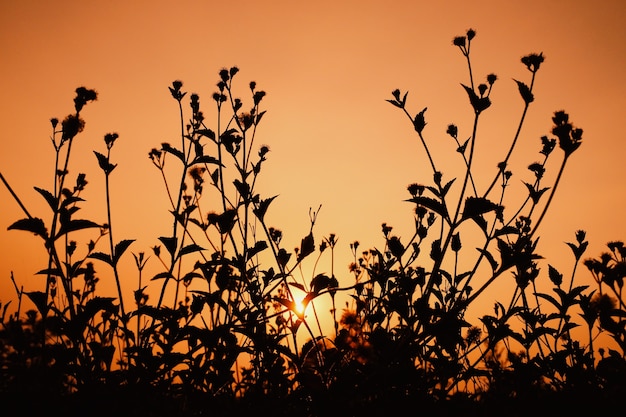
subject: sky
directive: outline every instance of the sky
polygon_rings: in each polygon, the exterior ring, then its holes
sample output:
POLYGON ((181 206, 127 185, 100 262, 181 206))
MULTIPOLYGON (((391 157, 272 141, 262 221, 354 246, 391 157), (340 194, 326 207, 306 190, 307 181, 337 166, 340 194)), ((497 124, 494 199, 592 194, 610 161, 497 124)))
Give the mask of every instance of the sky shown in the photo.
MULTIPOLYGON (((490 72, 499 76, 491 96, 492 106, 483 116, 477 147, 479 172, 490 180, 516 129, 523 105, 513 78, 529 83, 529 74, 519 59, 530 53, 543 53, 546 58, 535 83, 535 97, 520 139, 519 155, 511 165, 517 187, 530 178, 525 166, 539 159, 540 137, 550 134, 553 111, 567 110, 574 125, 584 130, 582 147, 572 156, 552 206, 540 229, 539 252, 567 275, 574 261, 566 242, 573 242, 576 230, 586 230, 590 245, 585 257, 599 256, 608 241, 626 239, 626 227, 622 212, 626 198, 623 167, 626 144, 622 124, 626 98, 626 4, 617 0, 437 1, 211 1, 22 1, 0 2, 0 139, 0 171, 35 215, 48 216, 32 186, 51 188, 54 152, 50 143, 50 117, 62 118, 72 111, 75 87, 83 86, 98 90, 99 98, 82 112, 87 124, 73 152, 83 155, 72 169, 87 173, 89 188, 82 197, 96 205, 103 203, 102 176, 91 151, 104 152, 103 135, 112 131, 120 134, 113 153, 118 166, 112 177, 117 239, 136 239, 131 250, 150 252, 168 215, 160 177, 146 156, 151 148, 177 140, 178 110, 167 89, 173 80, 182 80, 186 91, 198 93, 207 113, 220 69, 236 66, 243 100, 250 80, 268 93, 262 104, 267 111, 256 139, 271 148, 259 188, 268 196, 279 194, 267 217, 284 233, 285 247, 296 247, 309 228, 309 208, 322 207, 315 227, 317 241, 333 232, 338 238, 336 272, 342 283, 352 283, 347 267, 351 257, 349 244, 358 239, 363 249, 382 245, 381 222, 394 226, 394 233, 409 239, 413 221, 406 185, 431 182, 428 161, 407 117, 387 102, 395 88, 409 92, 407 108, 413 115, 427 106, 425 133, 447 179, 453 177, 462 162, 445 130, 450 122, 458 125, 461 136, 470 134, 473 115, 461 83, 468 84, 466 61, 451 41, 471 27, 478 33, 472 44, 473 75, 481 83, 490 72)), ((31 234, 6 229, 24 215, 4 187, 0 191, 0 303, 16 298, 9 275, 27 290, 41 290, 42 246, 31 234)), ((584 269, 579 271, 581 283, 591 278, 584 269)), ((322 264, 318 272, 328 272, 329 264, 322 264)))

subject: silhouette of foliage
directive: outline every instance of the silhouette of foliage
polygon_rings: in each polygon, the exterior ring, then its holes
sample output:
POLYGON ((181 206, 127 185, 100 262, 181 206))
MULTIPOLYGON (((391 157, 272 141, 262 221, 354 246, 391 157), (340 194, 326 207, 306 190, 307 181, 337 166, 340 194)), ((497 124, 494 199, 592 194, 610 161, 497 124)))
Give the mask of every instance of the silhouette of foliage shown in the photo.
POLYGON ((249 82, 249 102, 237 96, 237 67, 219 70, 216 92, 208 99, 216 120, 209 124, 199 94, 188 94, 180 80, 167 87, 180 115, 180 141, 151 149, 147 154, 163 183, 170 223, 148 253, 131 251, 136 239, 114 239, 111 186, 117 165, 113 153, 119 134, 105 134, 103 151, 92 151, 104 177, 106 220, 94 221, 78 217, 86 202, 80 195, 88 184, 84 173, 72 177, 68 169, 73 143, 85 128, 82 108, 97 99, 96 91, 83 87, 76 89, 74 111, 62 120, 51 119, 55 179, 52 190, 35 187, 51 212, 33 217, 1 173, 0 178, 25 215, 8 228, 32 233, 42 244, 48 261, 38 273, 46 280, 39 291, 25 291, 12 276, 18 308, 2 305, 0 336, 0 400, 27 416, 54 410, 62 414, 185 416, 266 414, 292 416, 381 415, 417 410, 443 415, 550 414, 568 407, 613 408, 626 392, 626 307, 622 290, 626 273, 626 247, 621 241, 609 242, 607 252, 594 259, 582 259, 588 246, 585 231, 575 231, 575 242, 567 243, 575 257, 569 276, 552 264, 541 269, 537 230, 550 206, 569 157, 581 147, 583 130, 572 125, 565 110, 554 112, 552 136, 541 136, 538 151, 542 160, 528 165, 531 179, 522 182, 521 192, 528 196, 517 208, 505 207, 502 202, 513 189, 508 168, 535 93, 533 84, 545 57, 533 53, 520 59, 531 79, 515 82, 523 102, 519 126, 503 159, 495 165, 490 185, 480 191, 475 176, 476 144, 481 138, 477 122, 495 105, 490 96, 498 77, 490 73, 483 84, 474 80, 470 49, 477 32, 471 29, 452 40, 467 62, 469 81, 462 83, 474 116, 468 140, 459 140, 461 128, 451 123, 446 130, 465 173, 449 180, 428 146, 427 106, 414 115, 409 110, 408 93, 395 90, 387 101, 406 116, 433 169, 430 181, 407 186, 415 226, 407 239, 383 222, 380 246, 363 250, 357 240, 349 244, 354 258, 347 272, 334 271, 335 234, 316 240, 314 231, 319 209, 309 211, 310 229, 294 250, 284 247, 282 231, 266 220, 277 195, 260 195, 256 186, 271 149, 256 144, 266 93, 249 82), (471 322, 469 310, 495 282, 510 280, 510 294, 499 293, 492 309, 471 322), (331 256, 331 272, 313 272, 309 279, 297 273, 305 262, 317 263, 322 256, 331 256), (100 296, 98 270, 110 271, 116 284, 116 296, 100 296), (322 331, 316 299, 330 299, 331 333, 322 331), (133 255, 137 276, 132 299, 126 299, 124 285, 134 280, 119 262, 133 255), (560 165, 550 184, 547 161, 560 157, 560 165), (579 264, 587 267, 591 280, 580 282, 579 264), (336 295, 348 295, 344 310, 337 310, 336 295), (146 266, 156 264, 154 274, 145 279, 146 266), (24 311, 27 299, 35 308, 24 311), (553 285, 549 292, 538 281, 553 285), (87 236, 87 246, 76 243, 87 236), (349 277, 354 283, 340 286, 349 277))

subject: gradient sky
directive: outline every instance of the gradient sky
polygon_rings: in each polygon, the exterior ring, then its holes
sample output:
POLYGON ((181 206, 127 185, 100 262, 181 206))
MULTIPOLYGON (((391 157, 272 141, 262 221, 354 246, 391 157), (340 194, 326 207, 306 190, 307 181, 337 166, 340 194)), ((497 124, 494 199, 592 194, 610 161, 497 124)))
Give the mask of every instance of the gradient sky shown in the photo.
MULTIPOLYGON (((448 123, 458 124, 461 135, 469 136, 473 114, 460 83, 469 83, 464 59, 451 40, 471 27, 478 32, 471 46, 475 77, 481 82, 489 72, 499 76, 491 96, 493 105, 483 116, 477 149, 488 179, 511 141, 523 106, 513 78, 529 82, 529 74, 520 61, 521 56, 542 51, 547 59, 536 77, 535 98, 522 134, 519 156, 511 166, 518 184, 530 178, 525 166, 539 159, 539 137, 550 133, 552 112, 566 109, 574 125, 584 129, 583 146, 573 155, 550 212, 542 225, 539 252, 566 274, 571 270, 573 257, 564 242, 573 241, 575 230, 586 229, 590 245, 586 256, 598 256, 608 241, 626 239, 624 164, 626 145, 623 123, 626 104, 626 6, 623 1, 535 0, 513 1, 237 1, 24 1, 0 2, 0 51, 2 58, 0 82, 0 170, 34 214, 48 218, 32 185, 52 188, 53 151, 49 141, 51 117, 62 118, 71 111, 75 87, 83 85, 97 90, 100 98, 83 112, 87 125, 74 150, 85 158, 72 169, 86 173, 90 184, 84 196, 92 205, 103 203, 102 176, 91 151, 104 151, 103 134, 119 132, 113 158, 119 164, 112 177, 114 190, 116 239, 137 239, 131 250, 148 252, 160 234, 159 223, 168 218, 166 201, 158 173, 147 158, 148 151, 166 140, 177 144, 178 110, 167 89, 173 80, 182 79, 186 91, 199 93, 207 115, 211 115, 210 101, 221 67, 238 66, 242 99, 251 80, 268 93, 264 103, 267 112, 256 140, 272 148, 260 186, 266 196, 279 194, 268 216, 285 234, 285 246, 296 246, 308 231, 308 209, 323 204, 316 227, 317 240, 333 232, 339 237, 337 274, 344 284, 352 282, 346 269, 350 256, 349 242, 359 240, 363 248, 383 245, 379 224, 387 221, 398 235, 410 237, 413 221, 406 186, 412 182, 430 183, 431 175, 423 150, 407 119, 386 101, 393 89, 409 90, 408 107, 413 114, 428 106, 426 136, 431 141, 434 155, 450 179, 461 162, 445 132, 448 123)), ((33 261, 44 252, 39 242, 27 233, 5 229, 23 215, 4 187, 0 189, 0 302, 15 298, 9 279, 11 270, 26 290, 42 290, 41 278, 32 275, 45 265, 33 261)), ((579 271, 580 280, 590 279, 586 270, 579 271)), ((317 270, 329 272, 327 264, 317 270)))

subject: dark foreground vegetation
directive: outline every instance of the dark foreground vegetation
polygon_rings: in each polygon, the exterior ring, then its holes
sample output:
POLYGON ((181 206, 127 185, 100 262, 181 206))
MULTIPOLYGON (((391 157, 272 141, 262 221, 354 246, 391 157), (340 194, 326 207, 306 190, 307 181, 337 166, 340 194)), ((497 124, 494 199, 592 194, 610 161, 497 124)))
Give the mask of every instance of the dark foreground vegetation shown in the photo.
POLYGON ((609 242, 606 253, 587 259, 585 231, 571 231, 571 263, 565 267, 543 262, 538 249, 539 229, 569 160, 582 144, 583 130, 574 126, 564 110, 552 114, 553 130, 537 140, 537 159, 512 182, 510 167, 528 110, 534 100, 534 81, 545 59, 541 53, 521 58, 524 79, 510 84, 521 96, 519 125, 506 154, 494 163, 493 177, 479 182, 475 176, 475 145, 480 138, 479 119, 491 106, 490 93, 500 83, 493 73, 475 81, 469 52, 476 33, 471 30, 452 41, 467 63, 469 78, 463 83, 474 117, 473 125, 429 132, 426 111, 410 112, 406 93, 395 89, 388 100, 407 120, 432 169, 424 182, 407 186, 407 205, 413 208, 415 230, 398 232, 383 223, 380 246, 365 249, 355 240, 350 245, 354 258, 348 270, 333 265, 337 236, 313 237, 318 210, 310 211, 310 230, 295 249, 284 246, 280 228, 265 221, 276 196, 259 194, 256 189, 270 150, 255 141, 262 118, 264 92, 252 81, 246 89, 251 100, 240 100, 236 91, 237 68, 221 69, 216 91, 209 99, 216 121, 207 124, 198 94, 188 94, 177 80, 168 89, 180 112, 180 140, 148 151, 157 175, 162 177, 171 219, 164 234, 148 252, 132 251, 134 240, 122 239, 111 219, 125 212, 111 201, 110 188, 116 181, 115 133, 108 134, 92 156, 105 178, 106 219, 97 221, 81 218, 87 176, 68 171, 72 150, 85 125, 81 110, 98 97, 94 89, 77 88, 73 112, 62 120, 52 119, 55 182, 52 190, 35 187, 50 210, 39 215, 31 213, 1 173, 0 178, 25 215, 8 228, 33 233, 48 257, 40 269, 42 288, 27 292, 12 275, 16 296, 2 305, 0 336, 0 407, 16 415, 139 415, 143 416, 258 415, 288 416, 451 415, 561 415, 567 410, 612 411, 626 396, 626 311, 623 294, 626 248, 621 242, 609 242), (429 135, 450 141, 453 159, 464 169, 460 177, 449 179, 427 145, 429 135), (475 323, 468 322, 467 310, 501 279, 511 283, 475 323), (303 264, 317 265, 321 258, 330 259, 331 269, 301 278, 303 264), (117 296, 102 296, 100 275, 116 284, 117 296), (525 196, 519 206, 505 209, 503 202, 510 193, 525 196), (137 268, 121 268, 128 258, 137 268), (335 323, 324 332, 322 322, 335 323), (322 299, 333 308, 319 308, 322 299))

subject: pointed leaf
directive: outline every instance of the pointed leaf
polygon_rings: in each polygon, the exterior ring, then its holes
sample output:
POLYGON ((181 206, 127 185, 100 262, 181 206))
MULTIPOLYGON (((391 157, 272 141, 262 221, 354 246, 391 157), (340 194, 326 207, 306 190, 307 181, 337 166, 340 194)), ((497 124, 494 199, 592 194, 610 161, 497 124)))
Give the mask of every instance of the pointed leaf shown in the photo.
POLYGON ((126 239, 128 240, 123 240, 119 242, 115 245, 114 252, 114 264, 118 264, 117 263, 122 255, 135 240, 133 239, 126 239))
POLYGON ((179 251, 178 258, 180 258, 185 255, 191 253, 205 250, 205 249, 196 244, 191 244, 184 247, 179 251))
POLYGON ((35 305, 40 314, 44 317, 47 315, 48 308, 47 305, 47 296, 45 292, 36 291, 32 292, 27 292, 25 293, 29 298, 35 305))
POLYGON ((250 259, 260 252, 268 248, 267 242, 265 241, 259 241, 255 243, 255 244, 252 248, 248 248, 247 253, 247 259, 250 259))
POLYGON ((95 222, 88 220, 78 219, 76 220, 71 220, 63 224, 62 225, 58 233, 54 238, 55 240, 64 235, 71 232, 85 229, 90 228, 100 228, 101 226, 95 222))
POLYGON ((520 94, 526 104, 529 104, 534 101, 534 97, 529 87, 525 84, 524 83, 514 79, 515 82, 517 83, 520 94))
POLYGON ((175 156, 183 162, 185 162, 185 157, 183 153, 179 150, 173 147, 167 143, 163 143, 162 146, 162 150, 175 156))
POLYGON ((171 257, 174 258, 175 250, 176 252, 177 243, 177 239, 173 237, 159 237, 158 239, 163 243, 171 257))
POLYGON ((307 236, 302 239, 299 253, 298 254, 298 261, 302 260, 303 259, 307 256, 314 252, 315 248, 314 238, 312 232, 310 232, 307 236))
POLYGON ((56 198, 48 191, 44 189, 38 187, 34 187, 34 189, 38 192, 44 197, 48 204, 52 209, 52 210, 56 212, 58 203, 56 198))
POLYGON ((103 261, 111 266, 113 266, 113 262, 109 254, 104 253, 100 252, 96 252, 89 254, 88 257, 89 258, 97 259, 103 261))
POLYGON ((488 261, 489 262, 493 272, 497 271, 498 265, 498 264, 491 253, 487 250, 485 250, 481 248, 476 248, 488 261))
POLYGON ((267 199, 262 200, 258 203, 257 207, 255 207, 253 211, 254 213, 260 221, 263 221, 268 208, 271 203, 277 196, 274 196, 267 199))
POLYGON ((209 164, 222 165, 219 161, 219 160, 211 156, 207 155, 197 156, 192 162, 191 165, 196 164, 209 164))
POLYGON ((417 196, 405 201, 412 202, 422 206, 438 214, 444 218, 448 218, 448 214, 445 206, 438 201, 434 199, 427 197, 421 196, 417 196))
POLYGON ((215 141, 216 136, 215 132, 210 129, 200 129, 195 132, 210 139, 214 141, 215 141))
POLYGON ((25 218, 27 219, 22 219, 15 222, 8 227, 8 230, 20 230, 29 231, 46 239, 47 237, 47 230, 44 223, 42 219, 36 218, 25 218))

